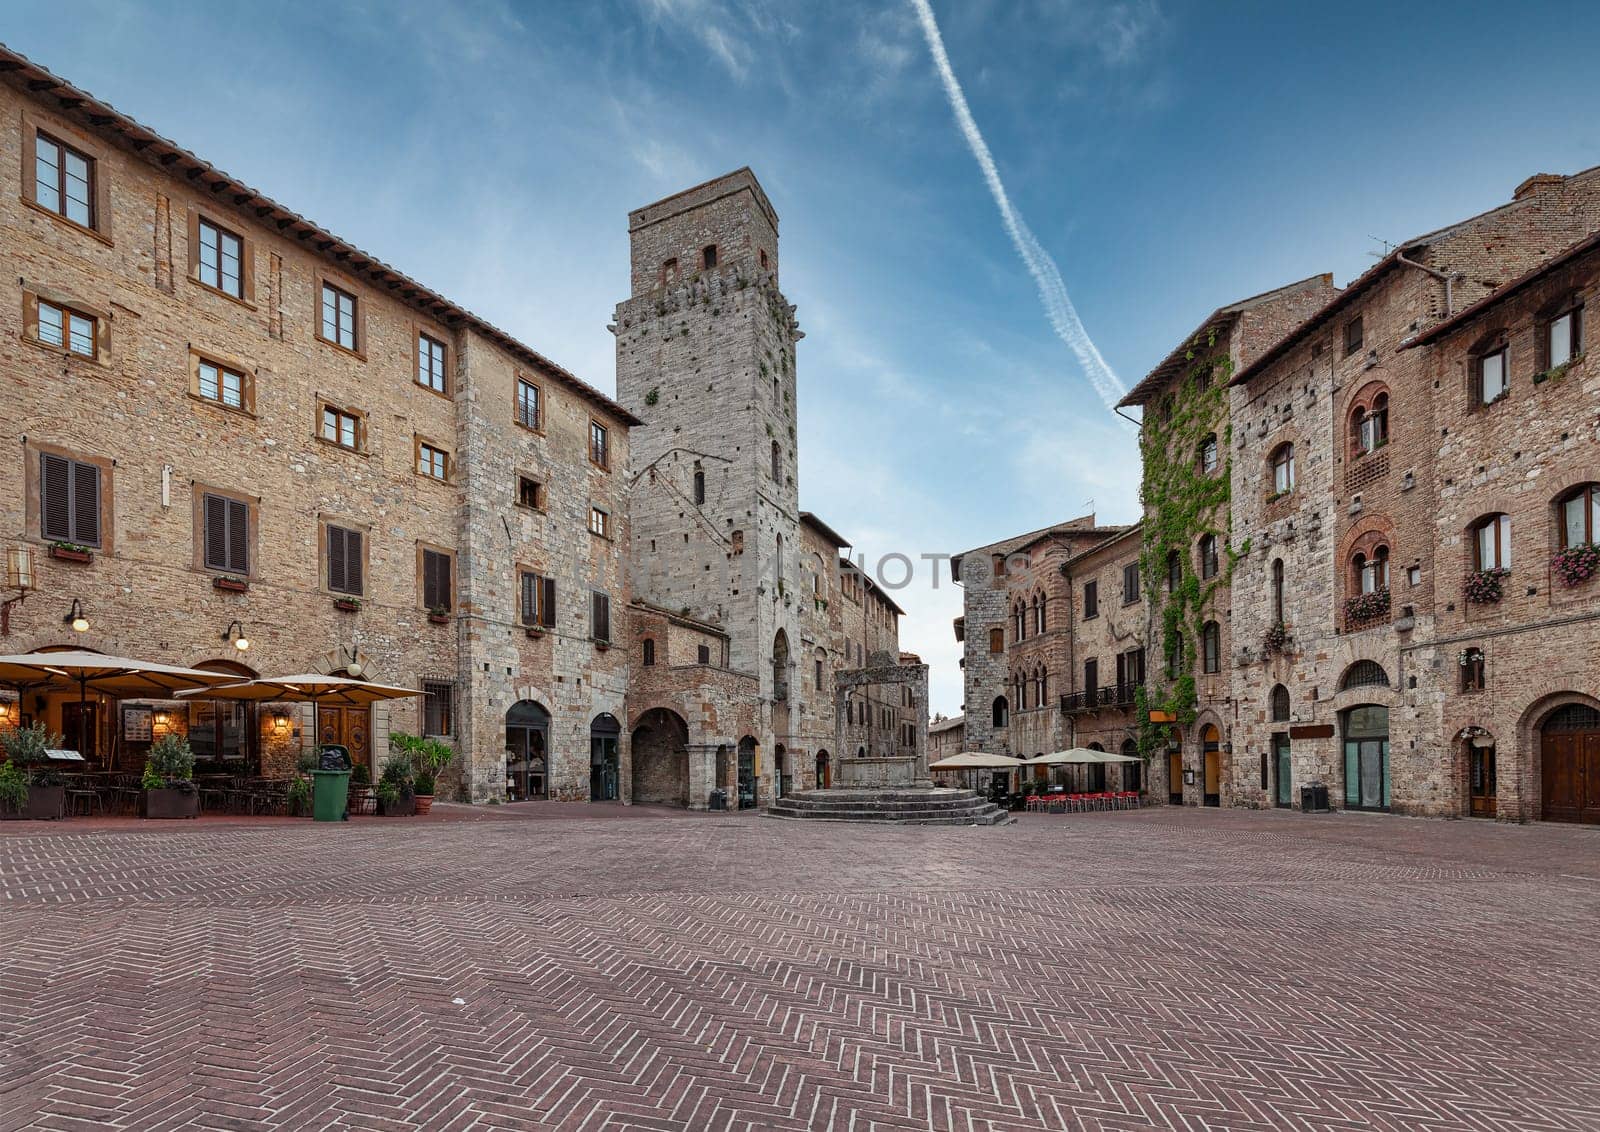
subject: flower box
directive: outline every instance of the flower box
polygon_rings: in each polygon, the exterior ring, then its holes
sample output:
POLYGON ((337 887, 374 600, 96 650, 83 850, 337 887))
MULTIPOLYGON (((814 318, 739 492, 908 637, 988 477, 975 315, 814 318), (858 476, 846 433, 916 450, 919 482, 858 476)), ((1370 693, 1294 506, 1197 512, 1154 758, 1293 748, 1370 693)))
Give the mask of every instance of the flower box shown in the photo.
POLYGON ((361 608, 361 603, 359 599, 348 597, 334 598, 333 605, 336 610, 347 612, 358 612, 361 608))
POLYGON ((0 812, 0 820, 59 820, 65 816, 66 789, 64 785, 29 785, 26 803, 18 810, 0 812))
POLYGON ((1469 573, 1465 578, 1463 588, 1463 596, 1468 603, 1481 605, 1499 603, 1504 596, 1503 580, 1510 575, 1510 569, 1493 568, 1469 573))
POLYGON ((50 557, 61 561, 87 564, 92 563, 94 556, 92 552, 83 548, 60 545, 52 545, 49 549, 50 557))
POLYGON ((145 790, 143 797, 143 816, 148 819, 172 819, 195 818, 199 813, 199 793, 191 786, 187 789, 179 787, 165 787, 145 790))
POLYGON ((427 616, 428 621, 433 624, 440 625, 448 624, 451 619, 449 613, 438 613, 430 612, 427 616))
POLYGON ((537 639, 542 638, 545 634, 545 630, 543 626, 525 626, 525 632, 526 636, 533 639, 537 639))
POLYGON ((1551 560, 1552 571, 1569 587, 1583 584, 1600 572, 1600 544, 1585 543, 1571 546, 1557 553, 1551 560))
POLYGON ((386 804, 380 796, 376 801, 376 812, 378 816, 392 817, 411 816, 416 812, 416 801, 414 792, 409 789, 401 790, 398 800, 391 804, 386 804))
POLYGON ((212 581, 215 589, 228 592, 236 592, 240 593, 248 591, 249 584, 247 579, 231 576, 215 576, 212 581))

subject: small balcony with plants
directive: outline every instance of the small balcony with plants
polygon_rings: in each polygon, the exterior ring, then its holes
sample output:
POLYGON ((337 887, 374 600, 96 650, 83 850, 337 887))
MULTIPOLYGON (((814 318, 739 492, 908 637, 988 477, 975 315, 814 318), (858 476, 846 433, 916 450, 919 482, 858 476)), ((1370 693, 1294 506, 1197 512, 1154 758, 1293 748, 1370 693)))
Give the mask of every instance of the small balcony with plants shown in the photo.
POLYGON ((1346 632, 1357 632, 1387 623, 1391 618, 1392 600, 1390 589, 1385 587, 1348 596, 1344 604, 1344 626, 1346 632))

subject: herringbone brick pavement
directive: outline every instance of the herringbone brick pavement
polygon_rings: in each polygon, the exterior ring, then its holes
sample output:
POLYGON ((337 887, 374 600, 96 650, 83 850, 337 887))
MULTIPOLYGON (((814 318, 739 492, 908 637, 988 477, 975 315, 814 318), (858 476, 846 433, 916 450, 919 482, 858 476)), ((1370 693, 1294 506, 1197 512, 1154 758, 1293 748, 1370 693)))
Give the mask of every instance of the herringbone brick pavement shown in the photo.
POLYGON ((441 820, 320 826, 289 822, 87 823, 0 826, 0 1129, 886 1129, 1600 1129, 1600 830, 1369 817, 1177 811, 1027 818, 1010 829, 815 827, 760 818, 533 805, 489 813, 440 807, 441 820))

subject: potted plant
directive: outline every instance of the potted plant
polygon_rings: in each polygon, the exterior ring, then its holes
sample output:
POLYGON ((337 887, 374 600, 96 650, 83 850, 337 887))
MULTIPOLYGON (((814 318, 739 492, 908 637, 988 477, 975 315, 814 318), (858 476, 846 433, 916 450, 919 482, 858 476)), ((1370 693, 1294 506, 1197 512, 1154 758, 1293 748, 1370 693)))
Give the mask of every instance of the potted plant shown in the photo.
POLYGON ((249 588, 248 578, 236 575, 218 575, 213 578, 214 588, 224 591, 233 592, 246 592, 249 588))
POLYGON ((1473 604, 1495 604, 1503 599, 1503 579, 1510 575, 1510 570, 1503 568, 1492 568, 1469 573, 1464 580, 1464 596, 1466 601, 1473 604))
POLYGON ((399 788, 389 781, 380 781, 374 792, 377 804, 377 813, 381 816, 393 815, 398 813, 400 794, 399 788))
POLYGON ((390 731, 390 746, 402 752, 410 761, 415 802, 415 812, 420 815, 431 811, 438 776, 454 760, 456 753, 453 747, 437 737, 421 737, 398 731, 390 731))
POLYGON ((195 818, 199 812, 199 796, 192 780, 195 758, 185 737, 167 733, 153 743, 148 754, 141 785, 144 791, 144 817, 151 819, 195 818))
POLYGON ((1590 543, 1581 543, 1566 548, 1558 552, 1552 559, 1552 569, 1566 586, 1577 586, 1593 577, 1600 569, 1600 544, 1590 543))
POLYGON ((289 784, 287 790, 287 806, 290 816, 308 816, 310 812, 311 792, 310 783, 306 778, 297 776, 289 784))
POLYGON ((410 816, 415 810, 415 796, 411 765, 408 757, 400 753, 390 756, 383 766, 375 793, 378 801, 378 811, 381 816, 410 816))
POLYGON ((0 817, 11 818, 20 818, 27 804, 29 793, 29 785, 26 773, 12 762, 8 760, 0 765, 0 817))
POLYGON ((93 561, 93 553, 88 547, 66 541, 55 541, 50 544, 49 552, 51 557, 58 560, 82 563, 89 563, 93 561))
POLYGON ((65 815, 65 784, 61 774, 50 766, 45 751, 62 745, 62 736, 48 732, 41 723, 27 728, 17 728, 0 734, 0 744, 4 749, 14 774, 23 776, 27 792, 13 815, 25 819, 59 819, 65 815))
POLYGON ((333 605, 336 610, 347 612, 358 612, 361 608, 361 602, 359 598, 351 596, 338 596, 334 598, 333 605))
POLYGON ((430 622, 434 624, 447 624, 450 618, 449 610, 442 605, 430 607, 427 615, 430 622))

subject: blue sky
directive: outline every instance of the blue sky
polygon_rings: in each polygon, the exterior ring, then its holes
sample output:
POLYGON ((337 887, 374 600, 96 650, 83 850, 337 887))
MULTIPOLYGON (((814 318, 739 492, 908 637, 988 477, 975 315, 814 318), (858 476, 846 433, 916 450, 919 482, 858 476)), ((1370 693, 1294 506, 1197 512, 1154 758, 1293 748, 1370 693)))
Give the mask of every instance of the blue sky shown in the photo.
MULTIPOLYGON (((1102 521, 1131 521, 1138 511, 1135 434, 1105 410, 1074 354, 1055 334, 956 122, 910 0, 598 0, 570 3, 200 5, 90 2, 50 7, 12 4, 0 39, 515 334, 609 392, 614 387, 609 315, 627 286, 627 210, 745 163, 761 178, 782 219, 784 287, 808 335, 799 351, 801 500, 870 555, 955 551, 1080 514, 1091 499, 1102 521)), ((1060 272, 1089 336, 1127 386, 1216 305, 1324 270, 1344 284, 1383 246, 1494 205, 1533 171, 1568 172, 1600 163, 1600 114, 1592 58, 1600 7, 1583 4, 1183 4, 1133 0, 932 0, 947 52, 1010 198, 1060 272)), ((901 639, 933 665, 933 708, 953 713, 962 696, 950 623, 961 603, 946 574, 934 591, 925 575, 897 597, 910 612, 901 639)))

